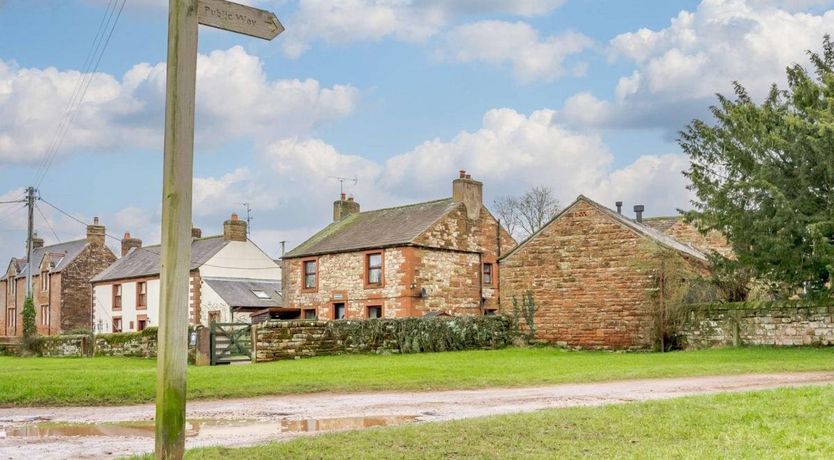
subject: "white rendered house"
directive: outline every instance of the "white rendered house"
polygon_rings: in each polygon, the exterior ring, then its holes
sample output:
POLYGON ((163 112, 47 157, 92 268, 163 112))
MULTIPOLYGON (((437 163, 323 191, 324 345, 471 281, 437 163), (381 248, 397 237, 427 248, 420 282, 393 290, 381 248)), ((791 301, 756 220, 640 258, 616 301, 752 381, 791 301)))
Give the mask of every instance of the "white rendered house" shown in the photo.
MULTIPOLYGON (((282 306, 281 285, 281 267, 247 237, 246 223, 233 214, 224 224, 224 234, 202 238, 198 229, 193 231, 189 297, 189 324, 209 326, 211 322, 248 322, 250 312, 282 306)), ((122 241, 122 257, 92 279, 94 312, 93 322, 96 333, 140 331, 146 327, 159 325, 159 295, 160 245, 144 247, 127 233, 122 241)))

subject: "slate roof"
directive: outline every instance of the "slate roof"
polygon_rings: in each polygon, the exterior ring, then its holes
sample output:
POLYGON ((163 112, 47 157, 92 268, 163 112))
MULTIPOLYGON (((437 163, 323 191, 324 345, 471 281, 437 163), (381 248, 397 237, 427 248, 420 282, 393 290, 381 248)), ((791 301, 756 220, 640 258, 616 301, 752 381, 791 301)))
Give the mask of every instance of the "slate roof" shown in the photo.
POLYGON ((589 204, 610 217, 636 232, 664 246, 703 261, 709 260, 706 255, 697 249, 687 244, 682 243, 658 230, 649 226, 644 223, 639 223, 584 196, 580 195, 575 202, 565 208, 538 231, 519 244, 509 252, 500 258, 504 259, 508 257, 524 245, 528 241, 534 238, 545 228, 558 219, 578 202, 583 201, 589 204))
POLYGON ((207 285, 219 295, 230 307, 261 308, 279 307, 283 306, 283 298, 281 294, 281 281, 242 279, 218 278, 203 278, 207 285), (268 299, 259 298, 252 290, 260 290, 271 297, 268 299))
MULTIPOLYGON (((160 244, 138 248, 134 248, 127 254, 112 264, 106 269, 91 279, 93 283, 97 282, 158 275, 160 271, 160 244)), ((191 271, 199 268, 230 242, 219 236, 214 236, 193 240, 191 250, 191 271)))
POLYGON ((644 218, 643 223, 646 225, 664 233, 668 231, 672 226, 680 221, 683 217, 678 216, 674 217, 660 217, 644 218))
MULTIPOLYGON (((42 247, 33 250, 33 262, 35 267, 39 267, 45 255, 51 258, 51 260, 55 265, 49 272, 56 273, 61 271, 65 268, 85 249, 89 243, 86 239, 81 239, 42 247)), ((25 277, 28 270, 28 265, 25 257, 15 259, 18 266, 17 278, 25 277)))
POLYGON ((350 216, 339 222, 332 223, 297 247, 285 254, 284 259, 332 253, 410 244, 434 223, 447 213, 461 204, 449 198, 439 200, 357 213, 350 216))

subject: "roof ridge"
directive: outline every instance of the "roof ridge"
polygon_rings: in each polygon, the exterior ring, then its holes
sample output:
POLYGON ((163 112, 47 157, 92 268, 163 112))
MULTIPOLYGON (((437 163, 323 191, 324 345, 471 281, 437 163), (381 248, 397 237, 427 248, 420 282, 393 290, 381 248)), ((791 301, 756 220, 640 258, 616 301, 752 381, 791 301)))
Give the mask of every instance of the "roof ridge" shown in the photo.
POLYGON ((366 211, 362 211, 358 213, 351 215, 366 214, 376 212, 386 211, 390 210, 399 209, 437 203, 444 201, 451 201, 453 197, 447 197, 445 198, 432 200, 402 205, 376 209, 366 211))

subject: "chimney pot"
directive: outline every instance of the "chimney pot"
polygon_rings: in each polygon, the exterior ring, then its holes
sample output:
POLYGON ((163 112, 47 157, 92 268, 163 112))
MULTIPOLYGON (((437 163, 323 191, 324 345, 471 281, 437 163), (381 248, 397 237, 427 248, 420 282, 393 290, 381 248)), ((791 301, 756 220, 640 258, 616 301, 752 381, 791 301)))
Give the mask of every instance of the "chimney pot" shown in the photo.
POLYGON ((230 219, 224 222, 224 231, 223 236, 225 241, 232 241, 247 242, 247 222, 239 220, 237 214, 233 213, 230 219))
POLYGON ((462 175, 457 179, 453 180, 453 192, 452 197, 454 202, 461 202, 465 205, 467 213, 467 217, 472 220, 479 219, 481 209, 483 205, 483 183, 471 179, 471 175, 465 174, 465 171, 461 171, 462 175))
POLYGON ((346 198, 346 194, 345 193, 342 193, 340 194, 340 198, 343 202, 346 198))
POLYGON ((121 242, 121 256, 123 257, 129 253, 132 248, 138 248, 142 247, 142 239, 132 238, 129 232, 126 232, 121 242))
POLYGON ((466 171, 464 170, 460 170, 459 173, 459 178, 465 178, 466 176, 466 171))
POLYGON ((106 231, 105 227, 98 222, 100 222, 98 217, 94 217, 93 223, 87 226, 87 239, 91 244, 95 244, 103 246, 105 245, 105 241, 106 231))
POLYGON ((622 201, 618 201, 615 203, 617 211, 618 214, 622 214, 622 207, 623 203, 622 201))
POLYGON ((333 221, 336 222, 343 220, 349 216, 360 212, 360 206, 358 202, 356 202, 352 196, 346 198, 346 194, 342 193, 341 200, 335 201, 333 204, 333 221))
POLYGON ((644 205, 634 205, 633 209, 636 215, 636 221, 640 223, 644 222, 643 221, 642 215, 645 209, 644 205))

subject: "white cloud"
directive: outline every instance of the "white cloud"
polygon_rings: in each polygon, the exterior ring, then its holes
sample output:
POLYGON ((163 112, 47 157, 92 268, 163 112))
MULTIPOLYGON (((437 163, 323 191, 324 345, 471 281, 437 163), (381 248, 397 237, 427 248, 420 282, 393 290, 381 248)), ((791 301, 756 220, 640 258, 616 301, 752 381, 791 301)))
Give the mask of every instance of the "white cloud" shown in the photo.
MULTIPOLYGON (((261 60, 237 46, 224 51, 215 51, 197 58, 196 139, 207 147, 238 136, 253 136, 257 141, 289 136, 304 136, 321 123, 352 113, 358 99, 358 91, 353 87, 341 85, 324 88, 315 80, 270 80, 263 71, 261 60)), ((142 63, 131 68, 120 80, 111 75, 100 73, 93 76, 85 101, 81 106, 63 143, 61 153, 67 153, 79 149, 100 149, 132 147, 161 148, 164 116, 165 63, 153 65, 142 63)), ((0 61, 0 119, 8 121, 0 125, 0 163, 34 163, 41 159, 49 144, 77 82, 82 77, 78 71, 60 71, 54 68, 40 69, 21 68, 11 61, 0 61)))
MULTIPOLYGON (((484 114, 480 129, 461 132, 449 140, 434 139, 380 163, 359 155, 348 154, 319 139, 286 138, 261 147, 254 165, 217 176, 194 178, 194 223, 203 228, 205 235, 218 232, 231 211, 242 212, 241 201, 251 202, 254 211, 253 239, 272 255, 279 255, 279 241, 287 240, 289 250, 332 220, 332 202, 338 198, 339 186, 336 176, 347 177, 356 175, 358 183, 346 182, 346 192, 355 197, 365 210, 405 203, 451 196, 451 183, 460 169, 465 169, 475 178, 484 182, 485 201, 488 206, 495 197, 506 194, 517 194, 535 185, 550 185, 564 205, 583 193, 609 206, 616 200, 646 204, 649 215, 670 214, 687 205, 689 197, 681 171, 687 166, 683 155, 646 155, 629 164, 617 168, 610 150, 597 134, 576 130, 558 123, 554 110, 541 110, 526 114, 504 108, 491 110, 484 114)), ((111 232, 127 231, 149 243, 158 241, 159 213, 130 207, 103 218, 111 232)))
MULTIPOLYGON (((569 32, 544 38, 539 37, 538 31, 525 22, 482 21, 456 27, 449 32, 439 53, 442 58, 451 59, 461 62, 483 62, 493 65, 510 65, 517 79, 523 82, 540 81, 551 81, 567 72, 564 66, 564 61, 568 56, 579 53, 594 44, 591 38, 579 33, 569 32)), ((582 74, 582 67, 578 66, 575 71, 582 74)))
POLYGON ((320 41, 331 44, 337 44, 368 40, 379 40, 389 37, 408 42, 420 42, 438 33, 452 21, 465 16, 487 14, 506 14, 530 17, 545 14, 562 5, 566 0, 522 0, 509 2, 500 0, 465 0, 457 1, 435 0, 300 0, 297 11, 285 21, 290 26, 284 35, 282 43, 285 51, 290 57, 297 57, 310 48, 312 42, 320 41))
MULTIPOLYGON (((834 30, 834 10, 817 14, 799 11, 799 2, 757 0, 703 0, 694 12, 683 11, 673 18, 668 27, 658 30, 643 29, 618 35, 611 40, 609 53, 612 59, 623 59, 633 63, 636 68, 630 75, 621 77, 611 101, 603 101, 589 94, 576 95, 566 106, 565 119, 582 125, 605 126, 659 127, 673 131, 679 130, 694 117, 707 116, 706 108, 715 102, 714 93, 732 94, 731 81, 740 81, 755 98, 764 96, 773 82, 785 86, 785 67, 797 63, 807 64, 806 50, 819 50, 823 35, 834 30)), ((834 4, 830 1, 805 1, 804 7, 834 4)))

